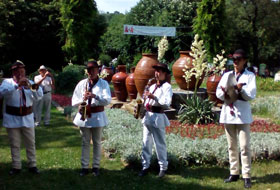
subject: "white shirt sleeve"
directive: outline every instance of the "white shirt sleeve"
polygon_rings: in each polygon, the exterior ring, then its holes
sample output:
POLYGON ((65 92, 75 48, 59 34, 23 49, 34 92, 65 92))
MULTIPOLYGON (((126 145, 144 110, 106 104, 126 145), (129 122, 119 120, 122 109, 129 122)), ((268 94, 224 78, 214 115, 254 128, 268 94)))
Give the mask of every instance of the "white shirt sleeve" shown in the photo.
POLYGON ((83 87, 83 85, 87 85, 83 83, 85 82, 84 81, 80 81, 76 86, 74 92, 73 91, 72 102, 72 106, 77 106, 83 102, 83 96, 82 92, 84 92, 83 87))
POLYGON ((107 81, 102 80, 101 85, 101 95, 97 94, 95 100, 96 101, 92 101, 93 103, 91 104, 95 104, 97 106, 105 106, 109 104, 110 104, 111 100, 111 95, 110 88, 107 81))
POLYGON ((0 97, 8 96, 9 95, 14 91, 16 90, 18 86, 16 85, 12 85, 14 84, 10 83, 6 78, 2 83, 0 87, 0 97))
POLYGON ((247 84, 243 86, 241 92, 240 90, 241 95, 244 99, 248 101, 253 100, 256 96, 256 78, 254 74, 252 73, 253 74, 249 74, 248 79, 248 84, 247 84))

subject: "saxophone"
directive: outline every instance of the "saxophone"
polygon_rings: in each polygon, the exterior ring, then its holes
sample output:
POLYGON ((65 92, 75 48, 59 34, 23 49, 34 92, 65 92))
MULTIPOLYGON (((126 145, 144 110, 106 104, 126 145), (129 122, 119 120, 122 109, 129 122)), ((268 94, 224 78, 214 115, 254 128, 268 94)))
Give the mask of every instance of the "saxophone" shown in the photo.
MULTIPOLYGON (((143 94, 143 97, 144 101, 140 100, 142 99, 137 99, 136 101, 137 103, 136 108, 134 112, 134 116, 137 120, 140 116, 140 118, 143 118, 145 114, 144 104, 145 104, 147 97, 146 98, 143 94)), ((146 86, 145 87, 144 93, 146 91, 149 91, 150 86, 156 82, 156 78, 153 78, 149 79, 149 80, 146 86)))
MULTIPOLYGON (((87 114, 87 103, 85 99, 80 105, 79 108, 79 113, 81 114, 81 118, 79 118, 83 121, 85 121, 87 114)), ((88 90, 88 81, 87 81, 85 89, 85 94, 88 90)))

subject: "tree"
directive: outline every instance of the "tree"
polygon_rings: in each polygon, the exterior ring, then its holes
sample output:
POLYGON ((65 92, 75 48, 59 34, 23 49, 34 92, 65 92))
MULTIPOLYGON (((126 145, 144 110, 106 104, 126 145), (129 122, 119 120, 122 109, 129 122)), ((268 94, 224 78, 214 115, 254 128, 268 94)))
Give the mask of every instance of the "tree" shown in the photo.
POLYGON ((210 60, 217 54, 221 52, 221 50, 225 48, 227 43, 227 34, 225 26, 225 20, 226 16, 225 11, 225 0, 202 0, 199 5, 198 9, 197 10, 197 16, 194 20, 194 32, 200 36, 203 40, 210 60))
POLYGON ((254 65, 259 66, 260 61, 271 62, 276 62, 280 57, 280 41, 279 37, 280 29, 280 20, 279 22, 280 14, 280 3, 275 1, 267 0, 260 0, 256 1, 252 0, 227 0, 227 8, 228 22, 232 23, 228 27, 230 30, 230 42, 232 50, 241 47, 247 50, 250 54, 251 59, 254 65))
POLYGON ((98 44, 100 37, 105 31, 106 26, 104 17, 98 14, 95 1, 73 0, 61 0, 60 16, 60 20, 62 24, 63 29, 60 35, 62 40, 64 40, 64 44, 62 48, 66 53, 67 60, 71 60, 81 64, 86 61, 90 58, 96 58, 99 51, 98 44))
POLYGON ((53 0, 39 0, 35 1, 29 0, 19 0, 15 1, 11 0, 2 0, 0 3, 0 53, 0 69, 4 69, 5 74, 9 73, 7 69, 11 63, 18 59, 22 60, 27 65, 27 71, 32 72, 38 69, 41 64, 44 64, 50 67, 54 67, 55 69, 60 68, 60 64, 63 64, 63 55, 60 49, 59 38, 56 36, 61 26, 56 18, 58 17, 59 11, 58 5, 53 0))
POLYGON ((136 6, 131 9, 131 11, 124 16, 117 15, 112 18, 112 22, 110 22, 107 31, 103 37, 102 50, 105 44, 106 46, 106 51, 110 54, 119 55, 119 60, 124 63, 130 63, 135 62, 135 60, 139 58, 139 54, 143 52, 157 52, 157 45, 161 37, 143 36, 123 35, 123 24, 151 26, 157 26, 176 27, 176 37, 168 37, 169 45, 169 49, 166 53, 165 58, 170 62, 175 59, 175 56, 179 56, 179 50, 189 50, 193 38, 192 27, 192 21, 195 16, 195 11, 198 0, 186 0, 182 1, 178 0, 140 0, 136 6), (114 39, 110 38, 109 35, 114 35, 114 39))

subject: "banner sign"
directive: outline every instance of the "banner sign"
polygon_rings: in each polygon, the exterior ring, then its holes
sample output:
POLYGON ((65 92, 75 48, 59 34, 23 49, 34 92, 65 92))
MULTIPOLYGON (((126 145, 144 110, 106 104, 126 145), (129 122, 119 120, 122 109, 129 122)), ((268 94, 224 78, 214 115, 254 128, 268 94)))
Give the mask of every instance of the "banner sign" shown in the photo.
POLYGON ((136 35, 140 35, 157 36, 175 36, 176 34, 176 28, 174 27, 161 27, 147 26, 129 25, 124 25, 123 30, 124 30, 124 34, 136 35))

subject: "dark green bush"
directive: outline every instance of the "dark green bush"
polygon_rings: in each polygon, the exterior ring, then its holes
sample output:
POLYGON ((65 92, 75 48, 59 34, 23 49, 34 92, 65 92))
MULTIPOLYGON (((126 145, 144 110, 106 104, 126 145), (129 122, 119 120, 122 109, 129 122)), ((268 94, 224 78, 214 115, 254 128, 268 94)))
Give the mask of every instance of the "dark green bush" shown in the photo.
POLYGON ((102 54, 104 53, 100 54, 99 59, 100 60, 102 65, 109 66, 110 61, 112 60, 111 56, 110 56, 106 54, 102 54))
POLYGON ((68 65, 67 66, 63 68, 62 72, 57 75, 56 80, 56 92, 62 94, 72 94, 74 90, 75 87, 79 81, 86 77, 85 74, 85 66, 78 65, 74 65, 68 65))

